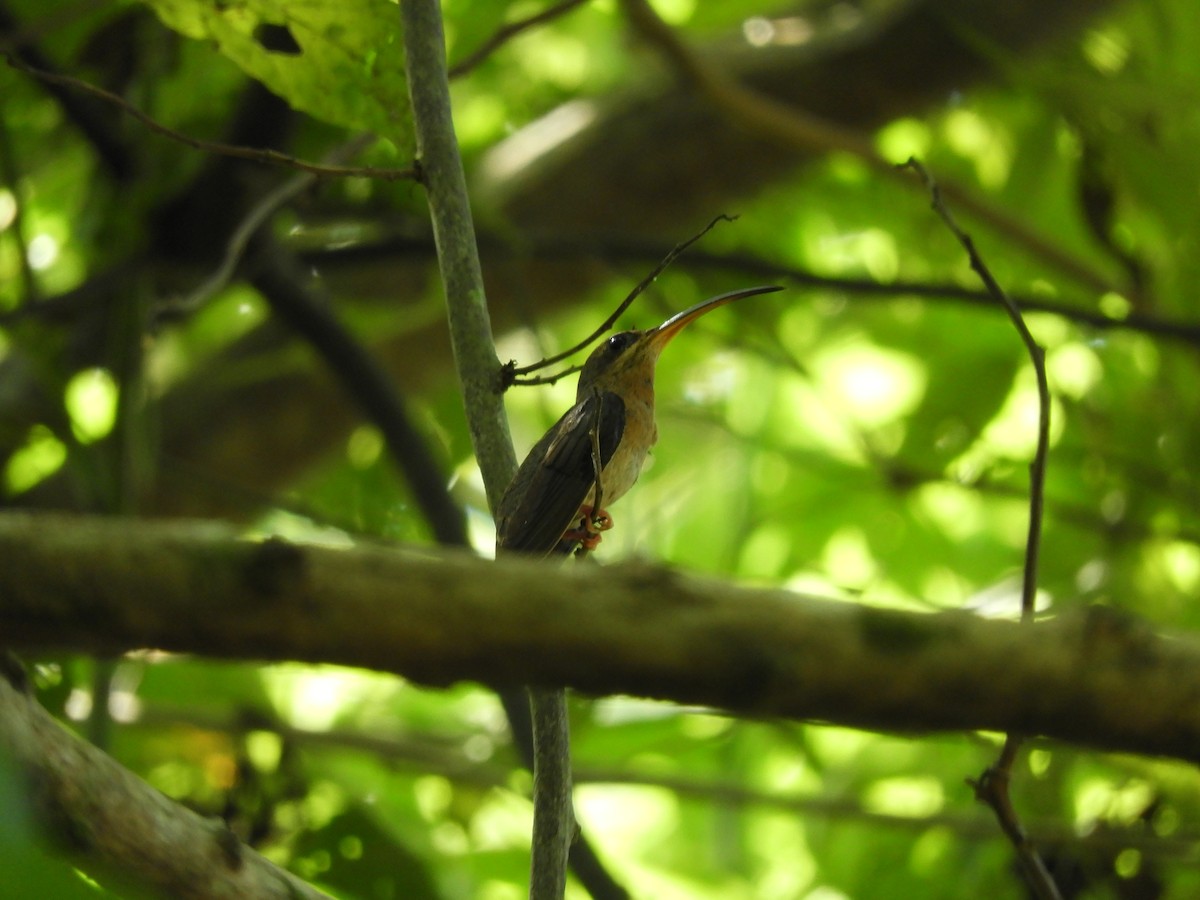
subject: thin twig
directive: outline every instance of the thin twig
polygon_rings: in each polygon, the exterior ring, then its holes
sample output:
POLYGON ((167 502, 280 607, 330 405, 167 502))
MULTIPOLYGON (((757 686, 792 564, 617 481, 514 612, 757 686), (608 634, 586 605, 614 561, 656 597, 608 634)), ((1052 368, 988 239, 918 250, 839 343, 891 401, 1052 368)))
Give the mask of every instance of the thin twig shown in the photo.
POLYGON ((533 790, 534 822, 530 877, 530 900, 560 900, 564 897, 570 848, 577 828, 573 811, 568 718, 565 689, 534 688, 529 690, 534 744, 533 790))
POLYGON ((1021 822, 1011 800, 1010 787, 1012 768, 1023 739, 1019 736, 1011 734, 1006 737, 1005 743, 996 761, 976 780, 968 778, 968 784, 974 789, 976 798, 992 809, 1003 832, 1016 851, 1018 862, 1029 886, 1039 900, 1063 900, 1053 878, 1021 822))
MULTIPOLYGON (((856 295, 867 301, 904 294, 935 300, 950 300, 994 310, 997 304, 985 289, 965 287, 956 283, 900 279, 881 281, 864 277, 828 276, 746 252, 713 252, 695 249, 677 264, 690 268, 730 270, 774 280, 788 278, 794 285, 833 290, 856 295)), ((1091 301, 1080 298, 1053 299, 1029 293, 1008 293, 1023 312, 1046 312, 1078 324, 1104 331, 1132 331, 1200 347, 1200 322, 1168 318, 1136 311, 1121 316, 1102 313, 1091 301)), ((538 236, 525 244, 528 258, 539 263, 598 258, 607 263, 624 262, 639 263, 660 258, 664 250, 653 242, 611 237, 601 239, 538 236)), ((312 249, 304 255, 317 263, 337 262, 343 265, 393 259, 400 254, 416 254, 433 247, 429 240, 395 236, 368 243, 312 249)), ((487 233, 479 235, 485 252, 490 248, 487 233)), ((543 379, 539 383, 550 383, 573 370, 543 379)))
POLYGON ((561 361, 585 348, 610 329, 617 320, 647 287, 687 249, 708 233, 720 222, 735 222, 737 215, 720 214, 715 217, 700 231, 685 241, 673 247, 659 262, 633 289, 610 316, 588 337, 565 351, 527 366, 505 369, 511 384, 528 384, 552 383, 581 367, 574 367, 556 375, 537 379, 526 380, 519 377, 561 361))
POLYGON ((446 298, 448 319, 457 372, 462 385, 468 425, 491 508, 495 511, 517 468, 502 397, 498 384, 501 365, 496 356, 464 171, 453 123, 446 71, 444 35, 439 6, 432 0, 408 0, 400 6, 403 28, 406 69, 418 155, 425 185, 446 298))
MULTIPOLYGON (((591 510, 582 523, 584 535, 589 535, 597 520, 597 514, 602 508, 604 498, 603 489, 603 463, 598 428, 602 413, 603 393, 598 391, 594 393, 597 402, 596 410, 589 427, 589 435, 591 446, 591 460, 593 468, 594 486, 591 510)), ((584 541, 576 548, 574 556, 577 561, 583 561, 591 551, 588 542, 584 541)))
POLYGON ((245 159, 264 164, 294 169, 323 177, 363 177, 388 181, 419 178, 419 169, 414 166, 402 168, 341 166, 312 163, 269 148, 257 148, 199 139, 165 126, 118 95, 72 76, 54 73, 32 67, 9 54, 6 58, 10 66, 49 84, 75 89, 114 105, 155 132, 180 143, 211 154, 245 159))
POLYGON ((450 67, 447 77, 454 79, 463 76, 476 67, 503 45, 525 31, 559 17, 588 1, 586 0, 563 0, 561 2, 529 16, 502 26, 474 51, 450 67))
POLYGON ((1045 352, 1031 334, 1019 308, 1000 286, 980 256, 971 237, 962 230, 943 201, 939 186, 922 164, 914 157, 902 165, 917 172, 930 192, 933 208, 967 252, 971 267, 980 277, 989 293, 1007 312, 1028 352, 1036 378, 1039 406, 1035 455, 1030 466, 1030 511, 1024 561, 1021 616, 1024 621, 1033 621, 1035 608, 1044 501, 1044 491, 1049 439, 1050 396, 1045 365, 1045 352))
MULTIPOLYGON (((102 114, 96 105, 86 101, 60 83, 43 80, 43 88, 57 103, 66 118, 77 129, 92 148, 104 169, 118 183, 128 182, 135 173, 135 158, 129 143, 115 129, 111 120, 102 114)), ((57 65, 33 42, 47 31, 56 30, 69 22, 72 16, 40 17, 38 29, 27 28, 17 21, 4 4, 0 2, 0 52, 15 66, 19 64, 31 69, 52 74, 57 65)))
MULTIPOLYGON (((591 445, 591 455, 594 471, 595 483, 589 525, 594 525, 596 518, 603 506, 603 481, 602 477, 603 461, 599 437, 599 425, 602 415, 603 393, 596 390, 597 406, 595 415, 589 430, 591 445)), ((590 531, 589 527, 584 531, 590 531)))
POLYGON ((552 385, 565 378, 582 370, 584 364, 577 364, 547 376, 537 376, 530 378, 515 379, 511 375, 512 369, 506 369, 505 373, 508 385, 517 384, 524 386, 552 385))
MULTIPOLYGON (((1045 353, 1030 332, 1020 310, 998 283, 978 252, 970 235, 963 231, 944 202, 938 184, 923 165, 913 156, 901 168, 912 168, 920 177, 931 197, 932 207, 968 254, 971 267, 982 280, 990 296, 1005 308, 1027 350, 1036 376, 1039 402, 1036 450, 1030 468, 1030 511, 1024 562, 1021 605, 1021 621, 1027 625, 1033 624, 1036 609, 1037 577, 1044 503, 1044 487, 1049 438, 1050 397, 1045 366, 1045 353)), ((1060 900, 1060 895, 1052 877, 1023 827, 1011 800, 1010 787, 1013 766, 1023 740, 1022 736, 1010 732, 996 761, 977 780, 968 780, 978 798, 993 810, 1002 829, 1015 849, 1019 863, 1031 888, 1040 900, 1060 900)))

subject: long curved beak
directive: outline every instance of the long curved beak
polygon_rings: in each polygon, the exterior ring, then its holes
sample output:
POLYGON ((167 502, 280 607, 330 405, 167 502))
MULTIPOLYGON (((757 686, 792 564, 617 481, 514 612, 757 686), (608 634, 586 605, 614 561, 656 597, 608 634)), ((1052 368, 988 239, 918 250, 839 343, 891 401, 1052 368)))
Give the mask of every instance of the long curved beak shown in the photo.
POLYGON ((783 290, 782 286, 760 286, 751 288, 737 290, 707 299, 671 317, 651 331, 646 336, 651 344, 659 351, 676 335, 689 324, 714 309, 741 298, 783 290))

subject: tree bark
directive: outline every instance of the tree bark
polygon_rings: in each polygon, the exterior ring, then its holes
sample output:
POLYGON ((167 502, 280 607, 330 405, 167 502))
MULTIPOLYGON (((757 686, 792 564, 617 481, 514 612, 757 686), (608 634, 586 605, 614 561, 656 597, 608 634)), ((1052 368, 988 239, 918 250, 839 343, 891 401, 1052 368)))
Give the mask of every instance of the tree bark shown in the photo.
POLYGON ((784 591, 742 588, 636 564, 579 572, 518 559, 482 560, 462 552, 364 547, 348 550, 241 539, 214 525, 4 514, 0 527, 0 635, 13 648, 55 647, 100 654, 150 647, 229 658, 339 663, 391 671, 433 686, 471 679, 495 686, 566 686, 592 694, 622 693, 715 707, 738 714, 815 720, 870 729, 910 731, 982 729, 1048 737, 1108 750, 1200 760, 1200 641, 1192 637, 1165 637, 1105 606, 1073 611, 1029 626, 957 612, 917 614, 801 596, 784 591))
POLYGON ((192 900, 309 900, 329 897, 296 876, 279 868, 248 847, 219 819, 206 819, 167 798, 98 749, 67 731, 8 679, 0 678, 0 752, 25 781, 32 806, 49 842, 63 850, 74 863, 103 881, 108 877, 118 878, 121 886, 153 890, 155 895, 192 900))

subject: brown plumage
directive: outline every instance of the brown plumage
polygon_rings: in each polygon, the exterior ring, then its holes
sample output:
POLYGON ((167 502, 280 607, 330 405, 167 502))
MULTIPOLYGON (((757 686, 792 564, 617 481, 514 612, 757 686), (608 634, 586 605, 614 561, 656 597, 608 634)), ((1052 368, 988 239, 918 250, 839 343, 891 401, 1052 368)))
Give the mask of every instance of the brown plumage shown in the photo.
POLYGON ((601 464, 601 502, 607 507, 631 489, 657 436, 654 414, 654 371, 659 355, 672 338, 689 324, 716 307, 744 297, 780 290, 776 285, 739 290, 714 297, 677 314, 655 328, 617 333, 591 353, 579 376, 575 405, 536 443, 520 467, 501 502, 498 518, 497 550, 541 556, 569 552, 581 542, 579 531, 594 501, 595 475, 593 432, 598 442, 601 464))

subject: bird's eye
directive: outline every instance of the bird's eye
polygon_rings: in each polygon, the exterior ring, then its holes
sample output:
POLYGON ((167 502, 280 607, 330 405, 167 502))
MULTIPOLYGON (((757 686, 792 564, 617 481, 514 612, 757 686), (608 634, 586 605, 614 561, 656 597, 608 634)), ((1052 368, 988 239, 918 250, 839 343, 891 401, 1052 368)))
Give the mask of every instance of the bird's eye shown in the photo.
POLYGON ((637 337, 636 333, 632 332, 623 332, 615 335, 607 341, 607 346, 611 351, 616 352, 623 350, 634 343, 637 337))

